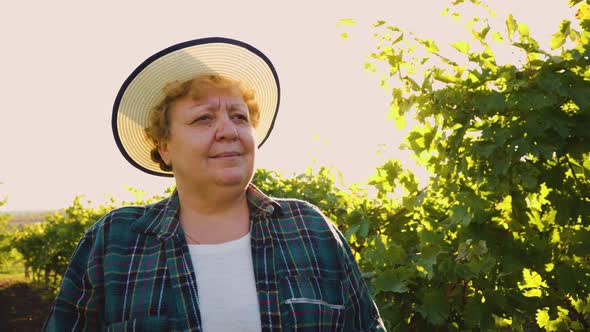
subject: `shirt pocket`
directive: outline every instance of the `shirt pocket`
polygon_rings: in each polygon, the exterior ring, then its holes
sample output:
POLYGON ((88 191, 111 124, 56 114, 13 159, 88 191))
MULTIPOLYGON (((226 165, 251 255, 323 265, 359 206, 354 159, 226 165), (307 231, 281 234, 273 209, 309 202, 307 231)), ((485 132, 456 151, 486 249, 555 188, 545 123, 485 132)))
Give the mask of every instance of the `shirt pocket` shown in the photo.
POLYGON ((280 280, 279 287, 279 292, 281 315, 284 327, 289 331, 340 331, 343 329, 345 310, 343 289, 342 282, 338 280, 306 275, 299 275, 285 277, 280 280))
POLYGON ((150 316, 148 317, 142 317, 120 322, 118 322, 106 325, 103 329, 103 331, 111 332, 132 331, 142 332, 161 331, 169 331, 169 327, 168 320, 166 316, 150 316))

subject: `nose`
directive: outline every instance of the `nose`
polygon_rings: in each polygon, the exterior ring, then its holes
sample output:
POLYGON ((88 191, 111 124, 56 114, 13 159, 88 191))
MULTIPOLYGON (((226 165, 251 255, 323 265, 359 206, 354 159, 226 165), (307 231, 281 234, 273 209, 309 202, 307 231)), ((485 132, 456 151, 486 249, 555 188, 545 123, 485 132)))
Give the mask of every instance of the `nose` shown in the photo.
POLYGON ((219 126, 216 132, 216 140, 235 140, 239 138, 239 135, 235 124, 231 120, 229 114, 224 114, 219 121, 219 126))

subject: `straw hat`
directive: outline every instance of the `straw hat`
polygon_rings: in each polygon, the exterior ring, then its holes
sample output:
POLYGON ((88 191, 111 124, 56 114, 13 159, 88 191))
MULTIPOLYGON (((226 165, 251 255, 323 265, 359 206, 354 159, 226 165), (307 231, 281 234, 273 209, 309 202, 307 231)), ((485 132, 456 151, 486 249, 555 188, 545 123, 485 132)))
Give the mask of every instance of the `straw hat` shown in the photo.
POLYGON ((255 91, 260 115, 255 134, 259 147, 266 141, 273 127, 278 110, 280 98, 280 86, 276 71, 270 60, 261 52, 252 46, 240 41, 226 38, 214 37, 192 40, 171 46, 151 56, 135 69, 123 84, 118 93, 114 105, 112 117, 112 127, 116 144, 125 158, 134 166, 147 173, 160 176, 172 176, 172 172, 161 171, 158 163, 153 162, 150 157, 150 152, 153 146, 143 133, 149 123, 149 113, 164 97, 163 87, 168 83, 174 81, 185 81, 199 75, 208 74, 220 74, 243 82, 255 91))

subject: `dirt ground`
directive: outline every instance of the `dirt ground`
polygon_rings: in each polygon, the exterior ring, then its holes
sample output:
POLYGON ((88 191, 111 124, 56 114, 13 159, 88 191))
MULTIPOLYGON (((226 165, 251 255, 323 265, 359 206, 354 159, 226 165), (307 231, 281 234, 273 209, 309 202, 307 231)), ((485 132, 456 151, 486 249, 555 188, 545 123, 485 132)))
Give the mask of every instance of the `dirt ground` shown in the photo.
POLYGON ((33 286, 30 282, 19 280, 0 280, 0 331, 10 332, 17 331, 39 331, 43 325, 45 319, 49 311, 53 299, 42 298, 43 291, 38 288, 33 286))

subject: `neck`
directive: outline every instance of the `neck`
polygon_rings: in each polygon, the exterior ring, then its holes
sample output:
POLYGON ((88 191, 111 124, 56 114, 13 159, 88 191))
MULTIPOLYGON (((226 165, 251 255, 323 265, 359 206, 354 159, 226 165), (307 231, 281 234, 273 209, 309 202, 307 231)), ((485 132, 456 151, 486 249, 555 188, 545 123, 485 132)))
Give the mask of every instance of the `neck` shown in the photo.
POLYGON ((240 188, 235 186, 222 188, 208 188, 204 190, 200 190, 191 186, 185 186, 177 182, 177 188, 181 210, 189 211, 192 213, 205 216, 222 216, 235 209, 247 207, 246 188, 240 188))
POLYGON ((202 244, 211 243, 220 243, 239 238, 247 233, 249 229, 249 212, 246 195, 246 190, 233 188, 220 188, 203 192, 196 190, 192 190, 177 183, 177 188, 180 206, 180 212, 179 219, 185 233, 190 235, 195 240, 202 244))

